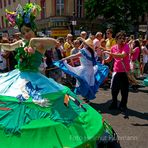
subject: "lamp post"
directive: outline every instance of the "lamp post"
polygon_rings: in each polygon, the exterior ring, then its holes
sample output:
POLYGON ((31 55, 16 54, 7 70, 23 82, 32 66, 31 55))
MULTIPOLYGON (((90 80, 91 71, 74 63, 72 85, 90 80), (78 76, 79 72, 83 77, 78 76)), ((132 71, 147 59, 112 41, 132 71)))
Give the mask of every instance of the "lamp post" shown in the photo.
POLYGON ((146 35, 145 39, 148 40, 148 20, 147 23, 146 35))
POLYGON ((73 12, 72 27, 73 29, 73 37, 75 34, 75 27, 77 24, 76 20, 75 19, 75 12, 73 12))
POLYGON ((75 17, 75 0, 73 0, 73 5, 74 7, 73 8, 72 19, 70 23, 71 33, 74 37, 75 33, 75 27, 77 23, 75 17))

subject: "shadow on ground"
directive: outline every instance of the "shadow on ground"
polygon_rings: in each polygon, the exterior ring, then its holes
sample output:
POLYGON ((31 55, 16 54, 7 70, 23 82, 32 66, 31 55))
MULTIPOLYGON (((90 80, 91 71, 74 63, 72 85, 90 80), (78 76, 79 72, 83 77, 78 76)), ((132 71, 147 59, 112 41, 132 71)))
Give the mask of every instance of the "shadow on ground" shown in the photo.
POLYGON ((121 148, 120 143, 118 142, 111 142, 106 144, 102 143, 98 143, 97 148, 121 148))
POLYGON ((133 123, 130 125, 137 126, 148 126, 148 124, 141 124, 137 123, 133 123))
MULTIPOLYGON (((93 103, 91 102, 90 104, 94 109, 103 114, 103 113, 107 113, 112 115, 116 115, 120 114, 120 113, 124 115, 124 118, 128 118, 127 119, 131 116, 135 116, 136 117, 144 120, 148 120, 148 113, 145 113, 139 112, 135 110, 133 110, 129 108, 124 112, 121 112, 121 111, 117 109, 118 110, 109 110, 108 108, 111 103, 111 100, 106 101, 105 103, 97 104, 98 103, 93 103)), ((119 101, 118 102, 119 104, 119 101)))

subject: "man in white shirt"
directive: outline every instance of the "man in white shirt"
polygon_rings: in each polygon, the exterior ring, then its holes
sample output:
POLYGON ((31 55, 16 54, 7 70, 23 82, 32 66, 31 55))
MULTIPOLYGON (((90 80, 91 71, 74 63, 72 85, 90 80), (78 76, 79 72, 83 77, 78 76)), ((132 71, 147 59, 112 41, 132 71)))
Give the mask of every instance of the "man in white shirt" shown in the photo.
POLYGON ((101 54, 102 56, 101 52, 100 47, 100 42, 103 37, 102 34, 102 32, 97 32, 95 36, 95 39, 93 41, 94 48, 98 56, 98 60, 101 61, 101 54))

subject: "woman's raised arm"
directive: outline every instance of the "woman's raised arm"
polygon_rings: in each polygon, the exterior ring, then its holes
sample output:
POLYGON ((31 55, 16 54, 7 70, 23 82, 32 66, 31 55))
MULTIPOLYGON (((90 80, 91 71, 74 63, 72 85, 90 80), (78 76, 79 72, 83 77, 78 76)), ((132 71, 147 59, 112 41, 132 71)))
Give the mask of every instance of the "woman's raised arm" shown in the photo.
POLYGON ((57 40, 52 38, 33 38, 30 40, 29 47, 36 48, 36 50, 37 50, 42 53, 44 53, 47 49, 55 47, 56 43, 57 45, 57 40))
POLYGON ((17 48, 21 46, 22 42, 22 40, 19 40, 13 43, 0 43, 1 49, 8 51, 13 51, 17 48))

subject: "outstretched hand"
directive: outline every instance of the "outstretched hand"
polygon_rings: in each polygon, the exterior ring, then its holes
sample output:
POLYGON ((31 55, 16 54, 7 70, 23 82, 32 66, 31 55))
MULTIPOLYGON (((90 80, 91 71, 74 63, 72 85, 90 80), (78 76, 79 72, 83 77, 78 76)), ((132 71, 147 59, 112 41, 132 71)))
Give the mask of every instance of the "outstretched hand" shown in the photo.
POLYGON ((34 48, 30 47, 25 47, 24 50, 26 52, 30 55, 35 53, 35 52, 34 48))
POLYGON ((111 55, 111 52, 109 51, 103 51, 103 53, 111 55))
POLYGON ((29 43, 29 47, 30 47, 34 48, 35 46, 36 50, 37 50, 41 53, 43 54, 46 52, 44 51, 55 47, 57 43, 57 40, 53 38, 32 38, 29 43))
POLYGON ((67 58, 63 58, 59 61, 65 61, 66 59, 67 58))

